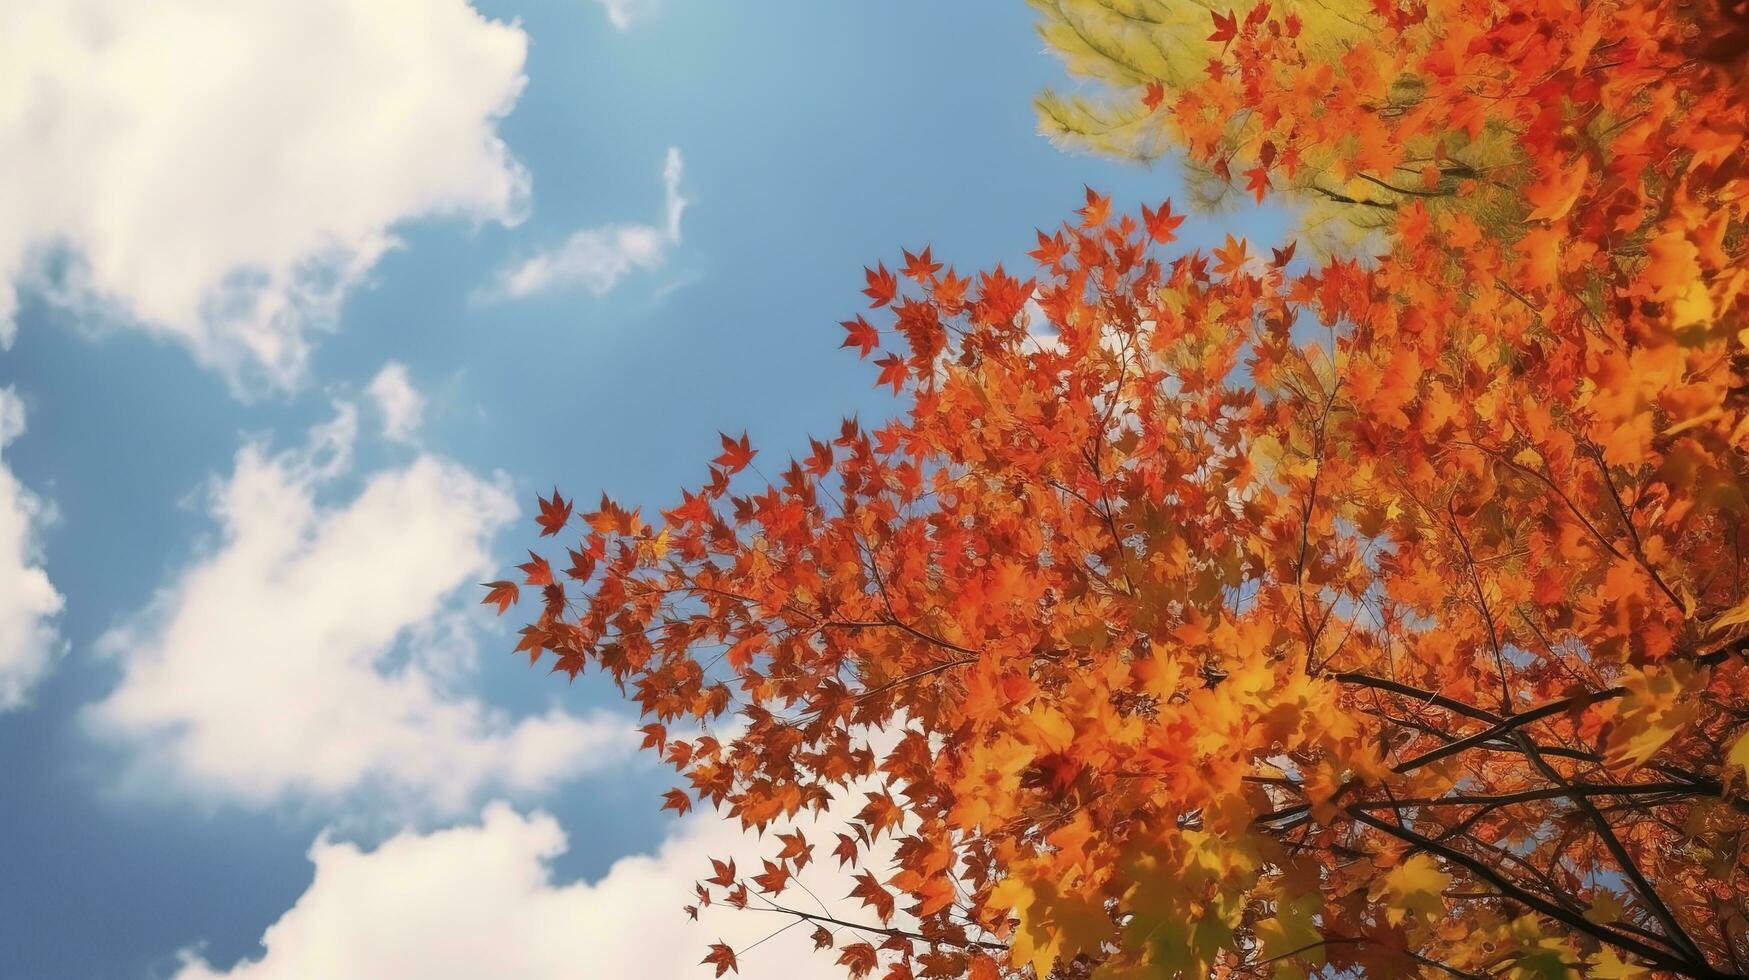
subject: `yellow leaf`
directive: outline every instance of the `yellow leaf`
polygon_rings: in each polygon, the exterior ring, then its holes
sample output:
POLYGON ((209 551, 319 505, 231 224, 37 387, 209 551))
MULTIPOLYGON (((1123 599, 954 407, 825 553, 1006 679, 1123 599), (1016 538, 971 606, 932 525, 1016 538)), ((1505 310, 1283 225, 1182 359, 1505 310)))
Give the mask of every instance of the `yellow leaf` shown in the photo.
POLYGON ((1110 938, 1112 924, 1100 901, 1076 894, 1072 889, 1059 889, 1048 882, 1029 882, 1010 876, 992 889, 990 905, 1013 908, 1019 924, 1010 942, 1010 957, 1013 962, 1030 964, 1038 977, 1047 977, 1059 959, 1071 959, 1080 952, 1096 950, 1110 938))
POLYGON ((1719 615, 1707 626, 1707 632, 1711 635, 1716 635, 1734 626, 1749 623, 1749 597, 1719 615))
POLYGON ((1613 893, 1601 891, 1584 914, 1587 920, 1600 925, 1607 925, 1620 920, 1624 914, 1625 909, 1613 893))
POLYGON ((1700 706, 1689 696, 1698 672, 1684 663, 1667 667, 1631 668, 1624 673, 1622 686, 1628 691, 1614 706, 1615 718, 1604 746, 1607 764, 1633 769, 1645 764, 1679 731, 1696 717, 1700 706))
POLYGON ((1010 941, 1010 958, 1013 963, 1033 965, 1036 976, 1048 976, 1057 956, 1057 940, 1050 930, 1044 928, 1032 911, 1037 896, 1029 883, 1015 877, 1009 877, 998 883, 992 890, 989 904, 994 907, 1009 907, 1019 923, 1010 941))
POLYGON ((1443 892, 1451 883, 1451 876, 1441 871, 1433 858, 1424 854, 1417 854, 1392 869, 1374 889, 1375 900, 1382 894, 1388 905, 1386 916, 1391 925, 1400 924, 1410 916, 1430 923, 1444 914, 1443 892))
POLYGON ((1654 239, 1647 246, 1648 261, 1643 271, 1644 278, 1648 280, 1651 298, 1665 302, 1677 297, 1701 277, 1697 250, 1680 229, 1668 231, 1654 239))
POLYGON ((1710 292, 1704 282, 1697 279, 1692 280, 1681 286, 1672 304, 1673 328, 1679 329, 1698 324, 1711 324, 1716 313, 1710 292))
POLYGON ((1265 961, 1292 956, 1299 956, 1313 963, 1321 963, 1324 958, 1323 948, 1319 944, 1322 938, 1313 918, 1321 911, 1322 901, 1320 894, 1312 893, 1293 900, 1277 900, 1274 917, 1258 921, 1253 929, 1260 944, 1259 957, 1265 961))
POLYGON ((1638 980, 1651 977, 1650 971, 1623 961, 1612 948, 1604 947, 1588 964, 1587 976, 1596 980, 1638 980))
POLYGON ((1749 777, 1749 730, 1745 730, 1734 742, 1726 757, 1726 763, 1723 779, 1727 786, 1734 782, 1735 774, 1733 767, 1741 770, 1749 777))
POLYGON ((1073 741, 1075 733, 1073 725, 1063 713, 1050 706, 1038 706, 1027 715, 1031 736, 1029 741, 1044 753, 1064 751, 1073 741))

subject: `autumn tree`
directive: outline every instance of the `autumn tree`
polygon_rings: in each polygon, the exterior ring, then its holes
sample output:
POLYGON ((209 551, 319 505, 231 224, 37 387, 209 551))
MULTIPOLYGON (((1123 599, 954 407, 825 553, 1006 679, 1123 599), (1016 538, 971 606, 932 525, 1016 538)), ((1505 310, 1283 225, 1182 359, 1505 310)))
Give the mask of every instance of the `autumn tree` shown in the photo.
POLYGON ((1203 202, 1212 203, 1233 192, 1262 199, 1271 190, 1293 191, 1314 241, 1328 249, 1356 244, 1365 233, 1390 227, 1398 210, 1418 201, 1434 214, 1456 208, 1491 234, 1507 233, 1539 205, 1521 192, 1550 160, 1544 142, 1559 139, 1566 157, 1595 164, 1625 130, 1643 126, 1640 110, 1670 111, 1656 102, 1603 98, 1583 86, 1609 84, 1626 93, 1646 81, 1672 96, 1682 89, 1682 75, 1653 80, 1608 53, 1619 45, 1666 44, 1669 64, 1739 61, 1749 42, 1749 17, 1740 4, 1694 4, 1625 9, 1619 4, 1591 4, 1582 16, 1569 4, 1503 4, 1491 2, 1376 3, 1371 0, 1293 0, 1237 11, 1211 0, 1028 0, 1039 13, 1039 34, 1082 86, 1074 95, 1046 89, 1035 99, 1042 130, 1067 146, 1134 160, 1181 157, 1203 202), (1536 41, 1546 28, 1566 37, 1552 47, 1536 41), (1567 63, 1542 63, 1559 52, 1567 63))
MULTIPOLYGON (((1291 182, 1295 157, 1393 191, 1362 206, 1381 213, 1379 254, 1314 262, 1232 238, 1212 253, 1174 251, 1171 206, 1119 216, 1094 192, 1074 221, 1038 238, 1033 273, 960 275, 925 251, 867 272, 872 312, 845 322, 845 341, 902 400, 892 421, 868 428, 851 419, 766 479, 749 438, 727 436, 705 482, 658 515, 607 500, 585 515, 556 493, 541 503, 542 534, 576 535, 560 568, 538 555, 521 568, 541 605, 519 648, 565 674, 604 670, 644 711, 646 742, 685 778, 665 804, 684 813, 696 800, 753 829, 825 809, 847 827, 827 840, 785 830, 756 875, 722 863, 699 885, 697 901, 774 908, 836 928, 819 934, 851 976, 1129 978, 1183 976, 1729 977, 1749 974, 1749 581, 1745 581, 1749 421, 1740 9, 1663 2, 1381 3, 1359 12, 1366 29, 1331 40, 1287 5, 1207 13, 1201 78, 1143 69, 1128 84, 1200 160, 1243 160, 1263 195, 1291 182), (793 899, 790 876, 814 859, 842 865, 847 907, 823 914, 793 899), (1484 179, 1454 174, 1477 133, 1499 140, 1499 171, 1484 179), (1505 193, 1514 221, 1484 228, 1467 196, 1505 193)), ((1101 7, 1138 20, 1166 5, 1112 0, 1101 7)), ((737 967, 735 949, 701 950, 719 974, 737 967)), ((503 609, 519 597, 509 580, 487 595, 503 609)))

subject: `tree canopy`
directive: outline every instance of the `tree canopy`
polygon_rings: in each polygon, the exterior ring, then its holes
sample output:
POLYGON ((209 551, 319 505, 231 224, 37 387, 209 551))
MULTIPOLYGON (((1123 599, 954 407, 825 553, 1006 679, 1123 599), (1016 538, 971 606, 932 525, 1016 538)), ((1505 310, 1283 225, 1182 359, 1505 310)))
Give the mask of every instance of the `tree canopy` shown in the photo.
MULTIPOLYGON (((519 648, 567 675, 604 669, 647 716, 646 743, 685 777, 665 805, 684 813, 696 800, 751 828, 830 808, 849 828, 829 841, 781 833, 759 875, 719 865, 697 901, 785 905, 789 876, 828 847, 850 892, 833 956, 852 977, 1484 976, 1723 977, 1749 972, 1749 582, 1744 581, 1749 441, 1742 10, 1657 0, 1495 4, 1481 0, 1256 6, 1239 12, 1143 0, 1044 0, 1044 35, 1125 114, 1105 149, 1181 147, 1219 180, 1240 179, 1260 198, 1284 189, 1364 214, 1380 245, 1369 255, 1305 255, 1232 237, 1210 254, 1175 249, 1172 205, 1119 215, 1093 190, 1074 219, 1036 239, 1034 271, 960 274, 924 251, 867 271, 869 311, 846 322, 844 340, 903 401, 890 423, 848 421, 767 480, 750 438, 726 436, 706 480, 658 515, 605 499, 587 514, 556 493, 541 502, 542 534, 577 536, 557 566, 537 555, 521 569, 541 605, 519 648), (891 866, 864 861, 883 838, 895 848, 891 866)), ((719 975, 738 966, 732 948, 707 952, 719 975)), ((486 599, 507 609, 520 590, 505 580, 486 599)))

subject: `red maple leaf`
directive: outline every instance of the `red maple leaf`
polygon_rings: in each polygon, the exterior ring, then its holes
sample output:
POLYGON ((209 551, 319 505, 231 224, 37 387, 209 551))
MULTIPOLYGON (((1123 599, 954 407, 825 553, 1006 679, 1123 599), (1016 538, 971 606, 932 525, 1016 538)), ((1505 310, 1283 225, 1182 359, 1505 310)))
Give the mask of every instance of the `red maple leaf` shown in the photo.
POLYGON ((541 537, 557 534, 567 523, 572 513, 573 506, 572 502, 564 500, 555 487, 550 500, 537 496, 540 512, 536 519, 541 529, 541 537))
POLYGON ((889 304, 894 298, 897 291, 897 277, 881 263, 873 270, 865 268, 865 275, 868 285, 863 291, 871 300, 871 308, 876 308, 889 304))
POLYGON ((748 434, 744 431, 742 436, 737 440, 719 432, 724 451, 712 461, 732 475, 746 468, 757 453, 750 445, 748 434))
POLYGON ((1266 166, 1260 165, 1244 172, 1244 175, 1247 179, 1247 187, 1253 194, 1258 203, 1262 202, 1271 185, 1266 166))
POLYGON ((1151 240, 1159 244, 1167 244, 1177 239, 1176 230, 1185 220, 1184 216, 1171 214, 1171 203, 1168 199, 1157 209, 1149 209, 1146 205, 1142 207, 1143 224, 1151 240))
POLYGON ((674 809, 678 815, 683 815, 691 809, 691 800, 685 790, 674 788, 663 794, 664 803, 661 810, 674 809))
POLYGON ((846 348, 857 348, 860 357, 867 357, 879 344, 879 331, 863 317, 859 315, 854 320, 844 321, 840 324, 845 328, 848 334, 841 347, 846 348))
POLYGON ((874 362, 882 369, 876 386, 890 384, 896 394, 902 390, 907 374, 907 369, 904 361, 898 355, 890 353, 887 356, 874 362))
POLYGON ((542 556, 530 551, 530 561, 516 566, 525 573, 525 584, 533 586, 545 586, 553 583, 550 566, 542 556))
POLYGON ((930 248, 926 246, 919 254, 914 255, 908 251, 902 251, 906 263, 903 272, 905 276, 920 284, 928 282, 942 268, 941 264, 932 261, 930 248))
POLYGON ((1224 44, 1231 41, 1237 34, 1238 25, 1236 16, 1230 9, 1224 18, 1220 13, 1210 11, 1216 29, 1207 39, 1212 42, 1224 44))
POLYGON ((708 954, 700 963, 714 965, 716 970, 715 977, 722 977, 726 972, 733 971, 738 973, 738 967, 734 953, 728 945, 720 941, 710 945, 708 954))

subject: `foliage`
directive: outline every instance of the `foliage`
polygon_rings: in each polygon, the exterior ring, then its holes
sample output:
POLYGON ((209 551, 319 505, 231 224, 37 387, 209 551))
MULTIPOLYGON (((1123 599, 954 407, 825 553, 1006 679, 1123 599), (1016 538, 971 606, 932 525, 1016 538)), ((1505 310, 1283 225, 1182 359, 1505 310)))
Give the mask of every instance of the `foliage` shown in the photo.
MULTIPOLYGON (((1389 250, 1374 261, 1265 259, 1234 238, 1211 255, 1168 253, 1177 219, 1168 206, 1119 217, 1092 191, 1077 220, 1037 240, 1037 275, 959 275, 924 252, 867 273, 872 313, 845 323, 850 346, 908 401, 894 421, 870 429, 853 420, 767 481, 749 438, 726 436, 707 482, 653 521, 609 499, 581 516, 557 493, 542 502, 542 534, 584 530, 562 574, 537 555, 522 570, 543 598, 519 648, 573 677, 593 664, 624 687, 647 715, 647 743, 686 777, 666 806, 706 802, 750 828, 828 808, 851 828, 831 841, 777 834, 761 875, 721 865, 699 886, 700 902, 760 903, 851 930, 835 955, 850 976, 1126 978, 1217 975, 1740 976, 1748 956, 1749 583, 1743 580, 1749 431, 1741 68, 1728 14, 1661 1, 1367 6, 1358 35, 1270 6, 1210 15, 1214 65, 1197 78, 1148 62, 1112 82, 1140 90, 1200 159, 1262 169, 1261 194, 1313 158, 1345 196, 1369 186, 1389 250), (831 848, 858 912, 808 913, 783 893, 818 844, 831 848), (1465 150, 1490 133, 1502 149, 1486 175, 1465 150), (896 844, 892 867, 864 862, 882 837, 896 844), (840 796, 851 783, 875 786, 847 809, 840 796), (723 720, 735 738, 692 734, 723 720)), ((1183 8, 1137 0, 1095 6, 1142 24, 1183 8)), ((720 974, 740 966, 721 944, 706 957, 720 974)), ((517 584, 501 582, 486 601, 515 602, 517 584)))
POLYGON ((1395 222, 1396 211, 1417 201, 1433 213, 1461 210, 1492 235, 1511 231, 1541 202, 1522 193, 1546 165, 1579 182, 1609 154, 1622 166, 1641 158, 1628 143, 1677 107, 1652 95, 1633 99, 1641 82, 1678 96, 1682 75, 1663 77, 1686 59, 1739 58, 1749 38, 1749 19, 1682 5, 1592 4, 1581 12, 1561 2, 1504 5, 1486 0, 1437 0, 1433 3, 1375 3, 1370 0, 1299 0, 1238 13, 1209 2, 1168 3, 1163 0, 1028 0, 1040 13, 1040 34, 1073 75, 1095 85, 1093 92, 1066 96, 1047 89, 1036 101, 1043 130, 1067 145, 1144 161, 1182 151, 1202 201, 1218 202, 1239 182, 1260 201, 1271 188, 1296 191, 1314 244, 1341 252, 1395 222), (1550 154, 1549 141, 1560 141, 1561 159, 1550 154))

